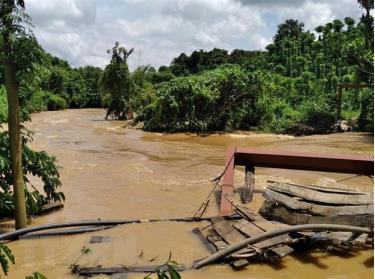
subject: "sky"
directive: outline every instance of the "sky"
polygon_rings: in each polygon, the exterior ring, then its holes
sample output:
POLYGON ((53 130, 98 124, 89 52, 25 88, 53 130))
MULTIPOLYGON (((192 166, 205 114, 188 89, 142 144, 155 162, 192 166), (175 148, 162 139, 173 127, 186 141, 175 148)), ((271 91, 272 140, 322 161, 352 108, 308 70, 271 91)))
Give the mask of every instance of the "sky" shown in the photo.
POLYGON ((268 44, 272 42, 272 38, 277 29, 277 25, 289 18, 297 19, 303 22, 306 30, 312 30, 317 26, 336 19, 344 19, 347 15, 357 20, 363 12, 355 0, 198 0, 26 0, 26 12, 31 16, 34 27, 34 33, 44 49, 52 54, 69 61, 70 65, 78 67, 88 65, 103 67, 109 63, 110 55, 106 52, 118 41, 127 48, 135 48, 134 52, 129 59, 129 65, 131 70, 140 65, 151 65, 157 68, 162 65, 169 65, 173 58, 183 52, 187 54, 199 49, 210 50, 214 48, 222 48, 231 51, 235 49, 262 50, 268 44))

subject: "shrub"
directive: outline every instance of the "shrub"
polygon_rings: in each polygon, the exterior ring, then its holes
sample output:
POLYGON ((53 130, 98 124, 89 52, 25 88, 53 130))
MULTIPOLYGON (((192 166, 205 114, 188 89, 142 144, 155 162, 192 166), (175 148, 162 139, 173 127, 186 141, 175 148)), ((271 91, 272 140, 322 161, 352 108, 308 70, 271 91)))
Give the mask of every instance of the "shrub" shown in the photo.
POLYGON ((26 102, 27 103, 23 106, 23 110, 28 112, 29 113, 38 112, 47 110, 46 100, 45 99, 46 93, 42 91, 37 91, 32 95, 30 100, 26 102))
POLYGON ((326 132, 330 130, 335 121, 335 113, 327 104, 322 101, 316 101, 318 102, 310 101, 306 101, 300 108, 302 115, 301 119, 303 123, 311 126, 315 128, 316 132, 326 132))
POLYGON ((50 93, 52 92, 40 91, 36 91, 32 96, 30 100, 31 101, 26 102, 25 107, 24 105, 24 110, 28 113, 38 112, 48 110, 55 110, 66 109, 67 107, 67 102, 63 97, 50 93))
POLYGON ((67 101, 63 98, 57 95, 56 95, 49 93, 45 97, 47 109, 50 110, 59 110, 66 109, 67 107, 67 101))
POLYGON ((291 107, 285 100, 276 98, 268 99, 266 98, 259 101, 257 105, 263 108, 264 113, 261 117, 260 122, 260 127, 264 130, 271 132, 281 132, 290 127, 296 124, 300 119, 300 113, 296 110, 291 107))
POLYGON ((157 91, 153 100, 140 115, 137 119, 145 122, 145 128, 149 130, 163 130, 167 131, 186 130, 202 131, 211 130, 220 130, 224 129, 230 117, 230 112, 233 107, 242 101, 253 98, 255 93, 255 88, 250 85, 248 75, 238 66, 228 66, 205 72, 202 74, 176 78, 163 84, 157 91))

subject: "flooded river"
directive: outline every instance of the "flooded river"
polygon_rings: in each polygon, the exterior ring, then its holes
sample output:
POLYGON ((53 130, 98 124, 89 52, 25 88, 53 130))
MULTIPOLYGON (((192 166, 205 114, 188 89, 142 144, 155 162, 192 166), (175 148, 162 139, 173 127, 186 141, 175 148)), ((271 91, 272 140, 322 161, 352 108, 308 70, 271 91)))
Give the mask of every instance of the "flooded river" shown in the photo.
MULTIPOLYGON (((66 200, 64 209, 52 214, 33 219, 32 225, 79 220, 108 219, 140 219, 182 217, 191 216, 211 189, 210 180, 220 174, 223 169, 227 146, 258 147, 272 149, 347 154, 373 154, 373 138, 365 134, 357 133, 312 136, 299 138, 251 133, 239 133, 203 136, 192 134, 161 134, 144 132, 140 130, 123 128, 124 122, 103 120, 106 111, 100 109, 70 110, 56 112, 45 112, 33 115, 32 120, 27 126, 35 132, 33 149, 44 150, 58 158, 66 200)), ((16 265, 11 267, 9 278, 22 278, 36 270, 44 274, 50 279, 59 278, 77 278, 69 273, 69 266, 76 263, 83 266, 146 265, 163 263, 172 251, 172 259, 188 267, 193 261, 209 255, 209 251, 203 246, 201 240, 190 231, 204 223, 180 223, 166 222, 126 225, 104 231, 73 236, 17 241, 9 244, 16 257, 16 265), (108 241, 98 244, 88 243, 92 235, 112 237, 108 241), (81 255, 81 250, 84 246, 90 249, 90 253, 81 255)), ((332 278, 373 278, 373 252, 369 251, 343 255, 334 255, 313 250, 310 254, 289 256, 277 264, 252 264, 242 271, 234 272, 229 266, 213 265, 197 271, 185 271, 182 278, 332 278)), ((265 187, 268 179, 292 181, 298 183, 330 185, 351 175, 268 169, 258 168, 256 172, 256 188, 260 190, 265 187)), ((373 191, 372 181, 367 177, 359 177, 343 181, 348 186, 367 191, 373 191)), ((211 216, 218 214, 217 202, 213 199, 204 215, 211 216)), ((250 206, 254 211, 262 204, 261 194, 255 194, 255 200, 250 206)), ((240 168, 236 173, 236 185, 240 186, 243 180, 243 172, 240 168)), ((141 278, 143 274, 135 274, 129 277, 117 275, 110 278, 141 278)))

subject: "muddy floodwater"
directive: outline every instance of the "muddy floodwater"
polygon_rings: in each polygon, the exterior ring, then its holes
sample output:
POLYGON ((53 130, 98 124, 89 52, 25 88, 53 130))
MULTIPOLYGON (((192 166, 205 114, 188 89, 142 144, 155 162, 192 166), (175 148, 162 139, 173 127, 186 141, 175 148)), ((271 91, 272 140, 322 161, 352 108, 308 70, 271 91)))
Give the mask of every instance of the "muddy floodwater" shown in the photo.
MULTIPOLYGON (((206 197, 212 186, 210 180, 223 172, 226 148, 230 146, 255 147, 272 150, 306 151, 322 153, 351 154, 373 154, 373 137, 362 133, 351 133, 328 135, 317 135, 298 138, 252 133, 215 134, 204 136, 193 134, 161 134, 144 132, 140 130, 123 128, 125 122, 113 121, 104 121, 105 111, 100 109, 70 110, 55 112, 45 112, 33 115, 32 122, 26 125, 35 132, 33 149, 44 150, 58 158, 66 200, 64 209, 49 215, 32 219, 32 225, 82 220, 107 219, 148 219, 192 216, 194 211, 206 197)), ((163 222, 126 225, 103 231, 72 236, 17 241, 9 244, 16 257, 16 265, 11 267, 9 278, 23 278, 36 270, 50 278, 77 278, 68 271, 71 264, 86 266, 107 266, 124 265, 128 266, 155 265, 163 263, 171 251, 173 260, 188 267, 194 261, 210 254, 197 236, 191 230, 206 223, 187 223, 163 222), (92 235, 110 237, 105 243, 89 244, 92 235), (82 254, 80 249, 85 246, 91 250, 88 254, 82 254)), ((212 265, 197 271, 185 271, 182 278, 330 278, 334 279, 349 278, 373 278, 373 251, 369 250, 344 255, 315 251, 302 255, 297 254, 288 256, 277 264, 255 263, 236 273, 227 265, 212 265)), ((256 168, 256 189, 262 190, 269 179, 308 184, 330 185, 352 175, 256 168)), ((367 177, 357 177, 341 182, 347 186, 366 191, 373 191, 372 180, 367 177)), ((204 216, 213 216, 219 212, 214 196, 204 216)), ((250 209, 257 210, 262 202, 261 193, 256 193, 250 209)), ((94 278, 143 278, 143 274, 134 274, 130 276, 118 275, 110 277, 100 276, 94 278)), ((240 167, 236 172, 236 186, 243 184, 243 171, 240 167)))

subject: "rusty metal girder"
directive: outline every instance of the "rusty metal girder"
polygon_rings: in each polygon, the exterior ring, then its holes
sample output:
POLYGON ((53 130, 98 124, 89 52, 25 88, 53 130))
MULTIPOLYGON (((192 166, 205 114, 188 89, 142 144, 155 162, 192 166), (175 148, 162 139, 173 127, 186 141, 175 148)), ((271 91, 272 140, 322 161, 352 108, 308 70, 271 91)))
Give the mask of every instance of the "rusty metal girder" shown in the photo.
POLYGON ((220 216, 227 216, 233 213, 232 205, 226 197, 232 197, 234 193, 234 171, 235 165, 250 165, 256 167, 276 168, 315 171, 353 174, 370 175, 374 174, 374 158, 369 156, 348 155, 326 154, 319 154, 299 152, 277 151, 270 151, 251 148, 232 148, 227 149, 226 166, 224 177, 224 183, 222 186, 222 194, 220 208, 220 216))

